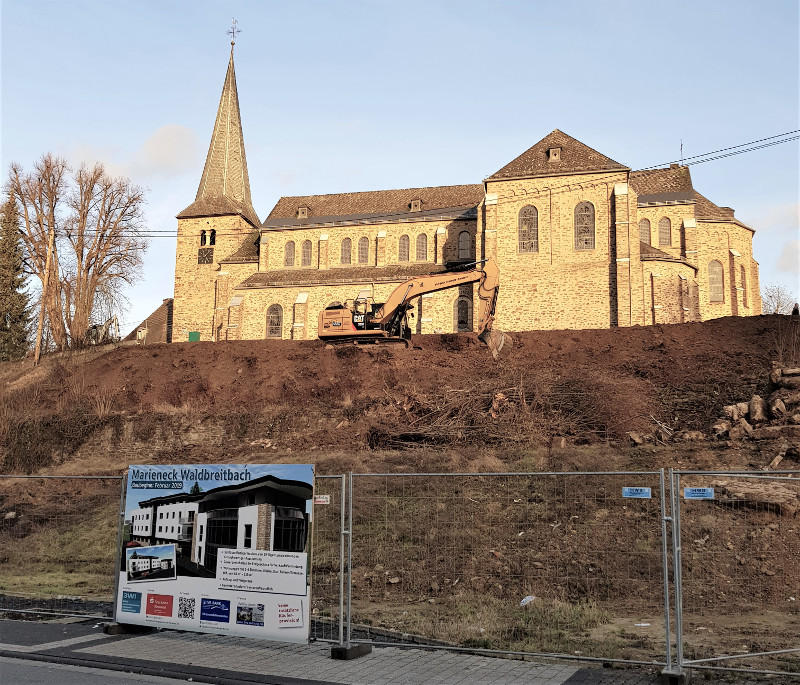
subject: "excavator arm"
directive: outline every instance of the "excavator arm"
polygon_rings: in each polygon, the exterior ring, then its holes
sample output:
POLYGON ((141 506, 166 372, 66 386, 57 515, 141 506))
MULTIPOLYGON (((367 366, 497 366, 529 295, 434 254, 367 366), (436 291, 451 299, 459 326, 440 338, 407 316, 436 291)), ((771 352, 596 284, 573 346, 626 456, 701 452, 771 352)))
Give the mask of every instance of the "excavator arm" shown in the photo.
POLYGON ((472 264, 475 267, 412 278, 399 285, 390 295, 386 302, 372 305, 372 312, 366 312, 367 301, 357 300, 352 307, 339 305, 325 310, 319 315, 319 337, 325 340, 355 342, 407 342, 408 334, 406 315, 414 299, 422 295, 456 287, 463 284, 479 282, 478 291, 480 309, 475 328, 480 340, 489 346, 495 358, 503 345, 504 339, 502 332, 493 330, 494 314, 499 286, 499 270, 493 258, 472 264))
POLYGON ((480 281, 478 292, 481 304, 479 317, 476 329, 480 335, 490 326, 494 318, 494 312, 499 285, 499 271, 494 259, 487 259, 471 270, 453 271, 413 278, 404 282, 393 291, 387 300, 372 316, 372 321, 377 324, 385 325, 389 323, 399 314, 405 314, 409 302, 419 296, 455 287, 464 284, 480 281))

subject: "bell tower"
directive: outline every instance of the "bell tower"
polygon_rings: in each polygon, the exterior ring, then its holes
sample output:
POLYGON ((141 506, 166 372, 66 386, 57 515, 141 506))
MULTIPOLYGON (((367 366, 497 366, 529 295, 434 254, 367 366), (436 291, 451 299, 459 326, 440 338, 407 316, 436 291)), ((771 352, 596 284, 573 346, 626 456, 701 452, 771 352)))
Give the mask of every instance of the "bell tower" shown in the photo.
MULTIPOLYGON (((219 287, 221 281, 226 281, 226 275, 219 262, 231 255, 249 238, 256 240, 260 222, 252 204, 234 66, 233 52, 235 41, 231 40, 230 57, 206 160, 195 201, 177 215, 178 229, 176 256, 173 333, 173 342, 215 340, 215 316, 218 309, 226 307, 227 302, 218 302, 218 292, 228 289, 219 287)), ((234 38, 239 31, 235 23, 228 33, 234 38)))

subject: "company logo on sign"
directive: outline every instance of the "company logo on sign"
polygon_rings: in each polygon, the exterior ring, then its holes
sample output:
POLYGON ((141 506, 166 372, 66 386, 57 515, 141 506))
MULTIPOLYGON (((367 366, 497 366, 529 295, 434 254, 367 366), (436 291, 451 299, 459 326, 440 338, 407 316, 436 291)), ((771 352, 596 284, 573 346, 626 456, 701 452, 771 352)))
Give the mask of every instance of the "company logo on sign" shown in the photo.
POLYGON ((123 591, 121 609, 123 612, 134 613, 139 613, 141 610, 141 603, 142 593, 139 592, 123 591))
POLYGON ((147 603, 146 614, 153 616, 162 616, 171 617, 173 610, 173 596, 169 595, 152 594, 148 594, 147 603))
POLYGON ((229 622, 230 614, 230 600, 209 599, 203 598, 201 601, 201 608, 200 621, 229 622))

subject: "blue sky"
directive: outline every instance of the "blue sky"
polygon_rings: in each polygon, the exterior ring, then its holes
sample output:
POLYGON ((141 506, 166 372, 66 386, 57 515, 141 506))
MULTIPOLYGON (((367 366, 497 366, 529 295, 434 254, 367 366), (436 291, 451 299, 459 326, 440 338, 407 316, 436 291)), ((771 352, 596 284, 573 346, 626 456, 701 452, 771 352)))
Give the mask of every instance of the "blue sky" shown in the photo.
MULTIPOLYGON (((534 1, 408 0, 274 2, 270 0, 2 0, 2 176, 12 160, 28 167, 47 150, 76 163, 98 160, 148 189, 147 218, 152 237, 142 281, 128 292, 132 307, 122 317, 125 334, 173 293, 175 215, 194 201, 230 52, 228 29, 234 16, 239 23, 235 60, 253 202, 262 221, 280 196, 480 182, 557 127, 632 169, 679 160, 681 140, 685 158, 800 128, 798 4, 795 0, 697 0, 693 1, 591 0, 534 1)), ((734 207, 738 217, 757 229, 754 245, 763 283, 779 282, 800 298, 800 230, 798 226, 799 149, 797 141, 691 167, 695 187, 715 203, 734 207)))

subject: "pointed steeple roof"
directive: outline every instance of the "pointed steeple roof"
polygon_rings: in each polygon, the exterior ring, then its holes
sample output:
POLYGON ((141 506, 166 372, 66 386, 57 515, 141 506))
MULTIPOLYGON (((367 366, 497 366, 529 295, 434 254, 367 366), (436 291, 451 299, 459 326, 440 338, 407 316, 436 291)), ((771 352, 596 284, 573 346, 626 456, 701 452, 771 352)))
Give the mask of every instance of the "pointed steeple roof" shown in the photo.
POLYGON ((252 204, 234 66, 232 45, 230 58, 211 140, 203 173, 194 202, 179 214, 177 218, 238 214, 257 227, 260 223, 252 204))
POLYGON ((524 177, 547 176, 558 174, 583 173, 597 171, 628 170, 627 167, 609 158, 561 131, 556 129, 525 152, 491 176, 486 180, 499 180, 524 177), (550 156, 550 149, 560 149, 559 154, 550 156))

